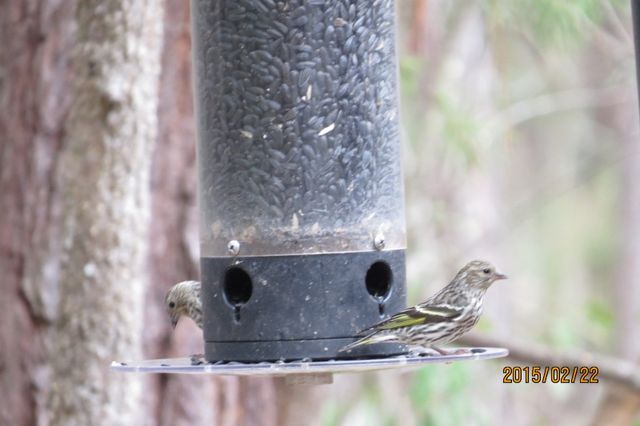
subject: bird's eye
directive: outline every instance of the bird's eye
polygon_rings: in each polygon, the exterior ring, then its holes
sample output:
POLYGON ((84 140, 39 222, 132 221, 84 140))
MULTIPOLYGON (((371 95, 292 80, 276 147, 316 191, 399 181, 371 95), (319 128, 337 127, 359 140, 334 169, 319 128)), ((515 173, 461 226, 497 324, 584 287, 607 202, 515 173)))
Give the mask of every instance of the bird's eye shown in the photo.
POLYGON ((486 269, 483 269, 483 272, 484 274, 488 274, 492 271, 488 268, 484 268, 486 269))
POLYGON ((169 302, 169 305, 168 303, 169 308, 173 309, 175 307, 175 303, 172 301, 173 302, 169 302))

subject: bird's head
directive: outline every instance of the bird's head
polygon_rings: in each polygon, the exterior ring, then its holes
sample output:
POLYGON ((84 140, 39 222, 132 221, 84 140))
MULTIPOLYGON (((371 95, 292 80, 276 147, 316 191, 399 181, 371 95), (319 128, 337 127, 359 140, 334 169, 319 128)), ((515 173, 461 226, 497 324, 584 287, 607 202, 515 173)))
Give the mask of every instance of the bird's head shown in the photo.
POLYGON ((168 292, 165 298, 165 305, 171 320, 172 327, 175 328, 179 320, 182 315, 189 315, 189 308, 190 304, 198 294, 200 283, 196 281, 184 281, 174 285, 168 292))
POLYGON ((462 268, 454 280, 459 283, 463 283, 473 288, 476 288, 484 290, 488 289, 494 281, 507 279, 507 276, 496 271, 495 267, 486 261, 479 260, 475 260, 470 262, 462 268))

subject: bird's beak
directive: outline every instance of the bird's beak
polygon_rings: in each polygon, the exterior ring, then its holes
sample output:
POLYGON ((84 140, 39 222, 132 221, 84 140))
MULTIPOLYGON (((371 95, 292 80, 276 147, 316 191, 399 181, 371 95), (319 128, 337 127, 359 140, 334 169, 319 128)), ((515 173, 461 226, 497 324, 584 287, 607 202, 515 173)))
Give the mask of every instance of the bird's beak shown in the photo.
POLYGON ((498 273, 497 272, 494 274, 495 280, 503 280, 508 278, 508 276, 504 274, 498 273))
POLYGON ((179 320, 180 316, 178 315, 171 315, 171 321, 172 327, 174 330, 179 320))

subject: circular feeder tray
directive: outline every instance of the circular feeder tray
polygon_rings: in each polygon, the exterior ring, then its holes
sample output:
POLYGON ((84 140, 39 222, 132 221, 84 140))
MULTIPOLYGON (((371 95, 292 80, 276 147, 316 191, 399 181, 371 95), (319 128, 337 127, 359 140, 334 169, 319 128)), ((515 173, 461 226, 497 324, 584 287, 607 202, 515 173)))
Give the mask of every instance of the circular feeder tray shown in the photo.
POLYGON ((447 355, 434 354, 422 355, 409 354, 380 358, 358 359, 343 359, 316 361, 306 359, 289 361, 246 363, 234 362, 202 363, 194 363, 190 357, 180 358, 160 359, 131 362, 114 362, 110 365, 112 370, 123 372, 154 373, 207 374, 246 376, 262 375, 267 376, 309 375, 329 377, 326 381, 320 380, 315 383, 330 383, 331 373, 349 373, 401 368, 416 367, 433 363, 447 363, 455 361, 482 360, 508 356, 508 349, 484 347, 485 348, 463 348, 465 353, 454 353, 447 355))

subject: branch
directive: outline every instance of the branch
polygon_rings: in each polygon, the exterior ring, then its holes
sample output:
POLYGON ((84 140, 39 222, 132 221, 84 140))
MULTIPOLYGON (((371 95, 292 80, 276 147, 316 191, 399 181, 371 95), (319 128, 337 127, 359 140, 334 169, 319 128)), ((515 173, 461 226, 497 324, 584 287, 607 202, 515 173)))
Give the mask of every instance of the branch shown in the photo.
POLYGON ((523 123, 539 117, 559 112, 587 108, 606 107, 618 104, 622 104, 629 101, 630 85, 621 85, 612 87, 592 88, 583 88, 564 90, 555 92, 545 93, 515 102, 495 114, 484 118, 485 126, 483 130, 491 139, 495 139, 497 135, 501 135, 523 123))
POLYGON ((544 366, 596 366, 599 370, 598 378, 607 380, 640 394, 640 371, 635 363, 621 359, 588 352, 559 352, 551 348, 540 345, 511 341, 483 335, 471 334, 463 337, 457 341, 466 345, 484 347, 504 347, 510 350, 508 358, 528 364, 544 366))

